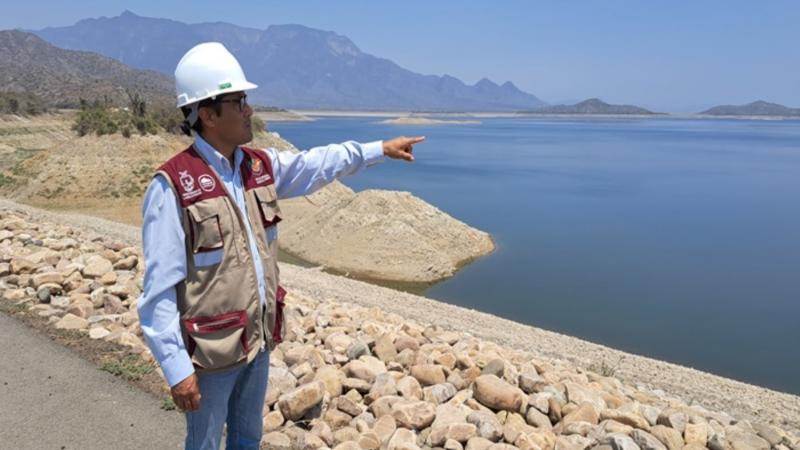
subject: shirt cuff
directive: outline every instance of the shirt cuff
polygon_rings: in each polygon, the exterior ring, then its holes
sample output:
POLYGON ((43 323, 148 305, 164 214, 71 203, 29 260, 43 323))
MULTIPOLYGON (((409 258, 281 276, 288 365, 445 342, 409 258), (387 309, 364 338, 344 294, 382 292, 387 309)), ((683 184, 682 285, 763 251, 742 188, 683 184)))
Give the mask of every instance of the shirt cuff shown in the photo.
POLYGON ((365 160, 366 166, 370 166, 384 161, 383 140, 379 140, 363 144, 362 146, 363 150, 363 155, 365 160))
POLYGON ((188 353, 184 350, 179 350, 176 354, 160 363, 161 368, 165 378, 170 387, 172 387, 182 381, 193 373, 194 373, 194 367, 188 353))

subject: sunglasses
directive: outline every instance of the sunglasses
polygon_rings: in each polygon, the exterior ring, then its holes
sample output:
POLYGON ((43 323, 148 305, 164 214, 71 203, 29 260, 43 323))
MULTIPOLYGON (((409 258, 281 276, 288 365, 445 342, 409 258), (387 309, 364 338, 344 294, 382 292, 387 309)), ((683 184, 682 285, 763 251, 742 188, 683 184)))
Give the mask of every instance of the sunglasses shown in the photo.
POLYGON ((242 112, 248 104, 246 99, 248 95, 242 95, 242 96, 235 99, 231 99, 219 100, 219 103, 233 103, 238 104, 239 110, 239 112, 242 112))

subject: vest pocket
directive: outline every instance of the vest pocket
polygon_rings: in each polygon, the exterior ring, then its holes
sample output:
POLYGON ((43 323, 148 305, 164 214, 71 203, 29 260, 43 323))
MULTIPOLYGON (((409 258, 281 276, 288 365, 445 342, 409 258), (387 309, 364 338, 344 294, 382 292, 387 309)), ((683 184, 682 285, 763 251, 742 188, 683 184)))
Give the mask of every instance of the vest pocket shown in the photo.
POLYGON ((191 234, 192 247, 193 253, 198 253, 207 252, 223 248, 223 240, 221 227, 219 221, 219 215, 213 210, 202 210, 193 206, 188 208, 191 218, 190 230, 191 234))
POLYGON ((249 346, 246 331, 248 320, 247 312, 243 310, 211 316, 198 316, 183 320, 188 336, 188 352, 193 362, 204 368, 211 369, 223 368, 234 364, 246 357, 249 350, 249 346))
POLYGON ((275 224, 280 221, 280 210, 277 199, 277 193, 274 184, 260 187, 254 189, 254 192, 258 201, 259 208, 263 226, 268 227, 275 224))
POLYGON ((222 261, 223 255, 223 249, 219 249, 206 252, 201 252, 193 254, 193 261, 195 267, 205 267, 212 266, 218 264, 222 261))

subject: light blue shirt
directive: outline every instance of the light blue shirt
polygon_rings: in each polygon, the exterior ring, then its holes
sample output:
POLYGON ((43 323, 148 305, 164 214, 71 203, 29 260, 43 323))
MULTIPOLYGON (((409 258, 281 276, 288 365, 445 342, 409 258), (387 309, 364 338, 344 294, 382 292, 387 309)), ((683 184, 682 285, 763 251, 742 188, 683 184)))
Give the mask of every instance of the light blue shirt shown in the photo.
MULTIPOLYGON (((181 207, 168 182, 161 176, 156 176, 150 183, 144 197, 142 235, 145 262, 144 289, 137 303, 140 324, 146 342, 160 366, 169 385, 173 386, 193 373, 194 368, 184 344, 179 324, 180 316, 177 306, 176 286, 186 277, 187 269, 181 207)), ((383 161, 383 140, 363 144, 353 141, 316 147, 300 153, 280 152, 272 148, 266 149, 272 164, 278 198, 288 198, 310 194, 339 177, 353 174, 364 168, 383 161)), ((195 149, 212 165, 243 215, 247 217, 240 169, 243 153, 238 147, 234 153, 234 165, 199 135, 195 134, 195 149)), ((196 265, 200 266, 217 263, 222 257, 222 249, 192 256, 196 265)), ((254 262, 261 304, 266 303, 265 284, 262 264, 254 262)), ((245 221, 252 254, 258 255, 249 221, 245 221)), ((270 242, 277 237, 277 225, 268 228, 267 238, 270 242)))

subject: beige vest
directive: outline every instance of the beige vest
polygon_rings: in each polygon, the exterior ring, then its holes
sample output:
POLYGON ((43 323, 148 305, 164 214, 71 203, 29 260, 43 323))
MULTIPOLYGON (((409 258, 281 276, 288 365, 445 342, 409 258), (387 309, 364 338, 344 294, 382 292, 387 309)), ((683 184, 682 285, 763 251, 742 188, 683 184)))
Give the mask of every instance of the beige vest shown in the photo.
POLYGON ((267 244, 266 230, 281 220, 270 159, 265 152, 242 147, 244 157, 240 169, 243 183, 247 215, 243 215, 213 167, 192 146, 173 157, 160 167, 156 175, 162 175, 170 184, 182 206, 187 262, 187 276, 176 288, 182 334, 196 371, 200 373, 232 368, 252 361, 264 345, 271 350, 285 337, 283 313, 285 291, 278 285, 277 240, 267 244), (195 266, 194 255, 220 250, 223 254, 219 263, 200 267, 195 266), (260 305, 254 260, 263 267, 267 303, 265 311, 260 305), (244 221, 248 221, 258 250, 258 255, 252 255, 244 221))

